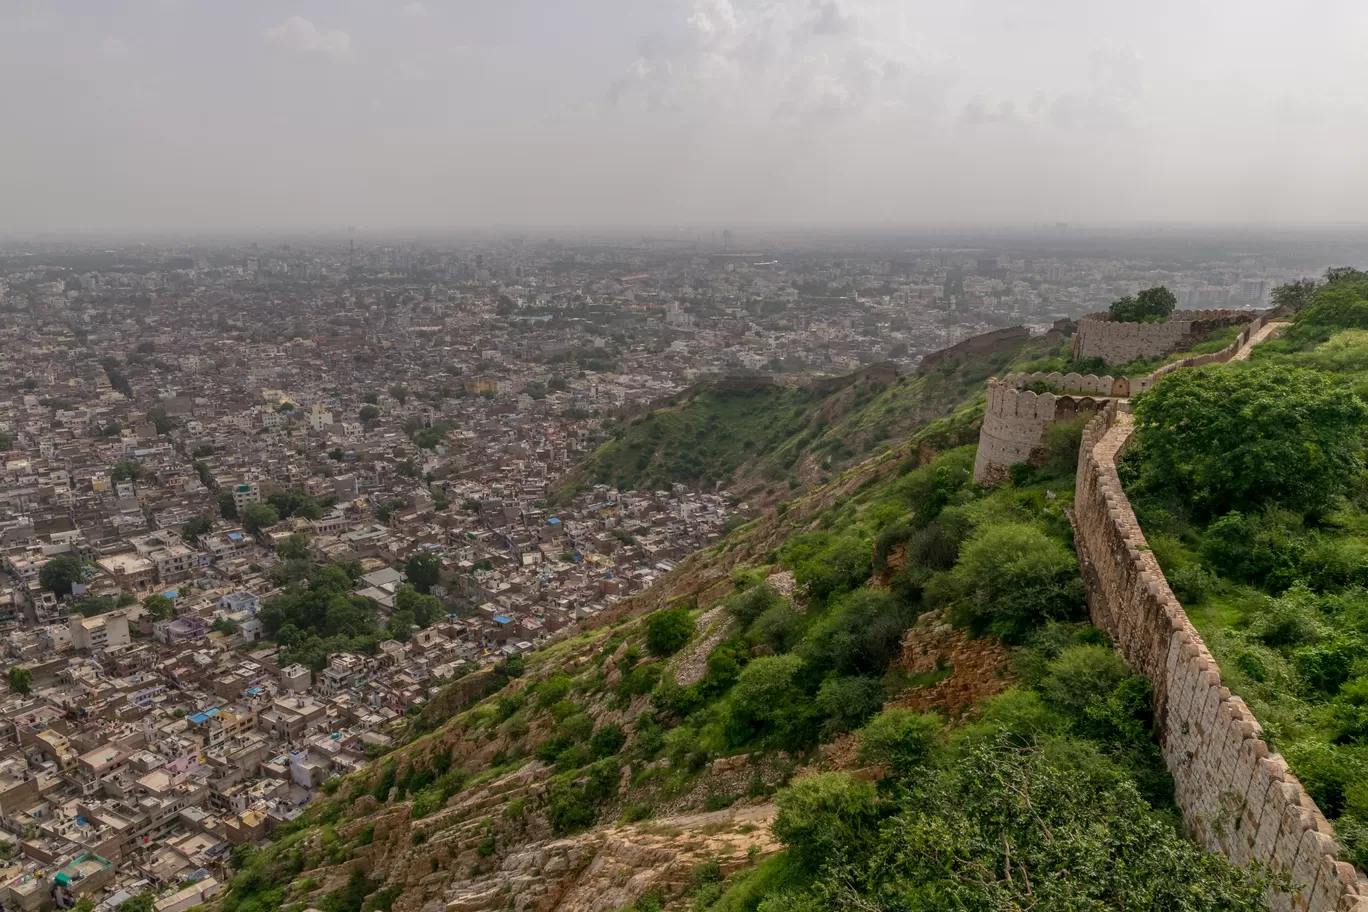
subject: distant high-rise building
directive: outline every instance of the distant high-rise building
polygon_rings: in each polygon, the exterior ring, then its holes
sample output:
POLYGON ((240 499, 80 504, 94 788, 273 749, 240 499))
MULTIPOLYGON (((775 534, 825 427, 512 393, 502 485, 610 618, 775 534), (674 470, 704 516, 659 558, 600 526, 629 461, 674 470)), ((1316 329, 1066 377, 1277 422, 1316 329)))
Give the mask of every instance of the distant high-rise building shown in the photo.
POLYGON ((1247 278, 1241 280, 1240 287, 1240 298, 1246 301, 1258 303, 1262 301, 1264 296, 1264 280, 1260 278, 1247 278))

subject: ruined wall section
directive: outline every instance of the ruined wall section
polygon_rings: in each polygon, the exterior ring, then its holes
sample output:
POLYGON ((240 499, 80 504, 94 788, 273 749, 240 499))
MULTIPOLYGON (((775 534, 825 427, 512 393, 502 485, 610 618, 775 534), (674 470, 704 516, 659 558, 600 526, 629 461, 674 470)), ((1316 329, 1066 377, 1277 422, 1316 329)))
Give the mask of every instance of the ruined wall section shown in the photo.
POLYGON ((1076 543, 1093 623, 1108 632, 1131 667, 1152 679, 1155 727, 1163 757, 1175 781, 1175 798, 1190 836, 1206 849, 1223 853, 1239 865, 1257 861, 1291 876, 1295 891, 1271 895, 1271 909, 1304 912, 1368 912, 1368 881, 1340 856, 1331 826, 1283 760, 1261 737, 1261 727, 1246 704, 1222 685, 1218 666, 1169 587, 1123 491, 1116 470, 1116 460, 1133 428, 1127 402, 1111 401, 1088 426, 1081 444, 1074 511, 1076 543))
POLYGON ((1138 358, 1156 358, 1191 347, 1216 329, 1250 322, 1259 316, 1258 312, 1233 310, 1211 310, 1207 311, 1175 311, 1166 321, 1159 323, 1113 322, 1106 313, 1090 314, 1080 319, 1074 339, 1073 355, 1075 360, 1097 357, 1110 364, 1123 364, 1138 358))

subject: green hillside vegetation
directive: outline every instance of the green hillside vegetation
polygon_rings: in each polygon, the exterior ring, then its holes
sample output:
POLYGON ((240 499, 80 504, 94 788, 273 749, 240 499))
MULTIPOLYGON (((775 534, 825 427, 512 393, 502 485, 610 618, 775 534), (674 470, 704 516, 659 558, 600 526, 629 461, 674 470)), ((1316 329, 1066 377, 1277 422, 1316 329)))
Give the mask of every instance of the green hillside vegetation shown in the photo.
POLYGON ((637 417, 610 429, 609 439, 559 485, 551 500, 561 504, 588 485, 607 484, 626 490, 656 490, 678 482, 709 489, 721 483, 751 497, 775 486, 779 493, 819 481, 844 467, 906 439, 926 423, 956 413, 931 440, 938 449, 976 441, 976 420, 982 416, 983 385, 988 377, 1017 369, 1014 365, 1046 356, 1062 357, 1067 343, 1040 338, 1018 343, 1002 351, 946 364, 929 375, 910 374, 889 385, 867 381, 825 394, 803 386, 738 389, 704 386, 683 395, 679 404, 637 417))
MULTIPOLYGON (((344 885, 322 895, 299 873, 344 862, 371 832, 359 825, 375 803, 410 802, 413 818, 431 817, 452 797, 535 760, 549 769, 544 798, 519 799, 517 815, 542 814, 555 835, 650 816, 659 804, 692 795, 714 810, 740 797, 711 792, 710 760, 751 753, 750 797, 778 794, 775 832, 787 851, 728 881, 715 872, 697 878, 685 905, 696 910, 1071 908, 1255 909, 1265 893, 1265 880, 1200 851, 1180 837, 1169 779, 1147 726, 1150 682, 1129 672, 1100 632, 1087 625, 1068 517, 1080 424, 1051 437, 1052 457, 1042 469, 1019 469, 1012 484, 988 490, 972 485, 973 446, 950 449, 923 466, 908 458, 891 476, 834 499, 760 565, 736 568, 723 605, 730 627, 708 654, 700 681, 678 684, 669 657, 686 654, 702 638, 702 606, 683 599, 666 610, 583 633, 496 670, 499 692, 425 733, 434 720, 414 722, 408 745, 341 781, 261 851, 240 850, 222 907, 231 912, 314 906, 329 912, 387 909, 406 885, 374 882, 359 870, 344 885), (884 706, 916 683, 898 672, 902 635, 924 611, 944 610, 953 624, 1015 644, 1015 686, 956 721, 884 706), (815 759, 820 744, 855 731, 863 761, 885 771, 875 786, 838 772, 794 777, 795 765, 815 759), (499 745, 489 759, 463 767, 452 745, 499 745), (786 598, 766 581, 775 571, 793 572, 797 601, 786 598), (894 551, 907 558, 888 572, 894 551)), ((659 897, 648 897, 637 908, 660 908, 659 897)), ((763 523, 733 534, 757 536, 763 523)))
POLYGON ((1368 865, 1368 474, 1363 466, 1368 417, 1368 274, 1336 269, 1281 336, 1256 348, 1251 361, 1172 374, 1134 402, 1136 433, 1121 472, 1145 533, 1175 592, 1218 660, 1226 684, 1249 703, 1273 743, 1335 826, 1338 839, 1358 866, 1368 865))

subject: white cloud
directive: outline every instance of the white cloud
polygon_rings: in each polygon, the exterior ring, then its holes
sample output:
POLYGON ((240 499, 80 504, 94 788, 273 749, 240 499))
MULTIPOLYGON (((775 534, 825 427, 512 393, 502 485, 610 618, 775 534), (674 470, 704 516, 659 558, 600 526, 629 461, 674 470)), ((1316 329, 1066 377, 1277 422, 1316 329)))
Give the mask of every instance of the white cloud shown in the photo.
POLYGON ((405 17, 414 18, 422 18, 429 15, 428 11, 421 2, 414 1, 403 7, 402 12, 405 17))
POLYGON ((277 25, 269 27, 264 34, 268 43, 299 54, 311 55, 315 54, 334 59, 344 59, 351 51, 351 36, 345 32, 335 29, 320 30, 313 22, 297 14, 277 25))
POLYGON ((675 40, 660 37, 644 43, 640 55, 610 89, 609 100, 618 105, 640 104, 649 109, 690 112, 729 110, 740 120, 755 123, 776 119, 791 123, 872 117, 900 109, 923 108, 925 95, 941 93, 949 77, 943 67, 921 56, 912 37, 896 33, 898 23, 885 7, 880 19, 844 0, 694 0, 675 40))

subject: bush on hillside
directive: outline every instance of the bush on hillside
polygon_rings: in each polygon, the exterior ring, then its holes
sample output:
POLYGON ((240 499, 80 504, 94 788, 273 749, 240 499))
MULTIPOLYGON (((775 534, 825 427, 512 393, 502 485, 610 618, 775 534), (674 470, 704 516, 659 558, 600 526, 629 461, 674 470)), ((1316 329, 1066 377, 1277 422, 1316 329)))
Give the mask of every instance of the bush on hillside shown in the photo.
POLYGON ((1082 616, 1084 592, 1073 555, 1063 543, 1028 524, 1004 523, 981 528, 964 544, 958 561, 945 582, 951 597, 951 620, 975 634, 992 633, 1011 643, 1018 643, 1031 629, 1047 621, 1070 620, 1082 616))
MULTIPOLYGON (((1025 746, 1005 735, 964 751, 943 769, 918 769, 902 779, 889 801, 876 801, 873 789, 842 773, 807 776, 780 793, 773 832, 790 850, 790 865, 812 879, 800 879, 764 903, 765 912, 813 912, 820 909, 894 908, 957 909, 1164 909, 1176 912, 1253 912, 1266 909, 1270 880, 1263 872, 1245 870, 1185 839, 1104 760, 1085 762, 1039 747, 1025 746)), ((1271 881, 1284 888, 1291 886, 1284 876, 1271 881)))
POLYGON ((843 859, 859 857, 877 836, 879 816, 874 787, 845 773, 816 773, 804 777, 780 793, 776 802, 779 809, 772 826, 773 834, 789 848, 791 863, 803 872, 815 873, 826 865, 837 866, 843 859))
POLYGON ((861 763, 885 765, 905 776, 911 768, 924 764, 944 735, 943 722, 934 714, 924 714, 900 707, 893 707, 878 713, 859 733, 859 759, 861 763))
POLYGON ((1171 373, 1134 401, 1136 428, 1132 453, 1127 458, 1140 492, 1162 492, 1182 498, 1202 515, 1215 516, 1236 509, 1248 512, 1270 504, 1307 512, 1323 508, 1362 468, 1362 434, 1368 422, 1368 407, 1350 390, 1319 372, 1273 364, 1253 365, 1222 365, 1171 373))
POLYGON ((692 637, 695 627, 695 622, 686 606, 655 612, 648 618, 645 640, 648 651, 659 657, 667 657, 674 654, 692 637))

